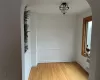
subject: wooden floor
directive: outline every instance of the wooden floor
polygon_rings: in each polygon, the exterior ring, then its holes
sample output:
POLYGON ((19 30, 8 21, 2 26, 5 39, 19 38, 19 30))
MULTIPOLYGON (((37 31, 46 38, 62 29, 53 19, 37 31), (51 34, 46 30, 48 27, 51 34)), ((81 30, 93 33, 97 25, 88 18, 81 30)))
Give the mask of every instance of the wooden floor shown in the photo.
POLYGON ((35 68, 32 68, 31 72, 30 73, 29 80, 88 80, 88 73, 87 73, 76 63, 47 63, 43 64, 37 64, 39 65, 35 68))

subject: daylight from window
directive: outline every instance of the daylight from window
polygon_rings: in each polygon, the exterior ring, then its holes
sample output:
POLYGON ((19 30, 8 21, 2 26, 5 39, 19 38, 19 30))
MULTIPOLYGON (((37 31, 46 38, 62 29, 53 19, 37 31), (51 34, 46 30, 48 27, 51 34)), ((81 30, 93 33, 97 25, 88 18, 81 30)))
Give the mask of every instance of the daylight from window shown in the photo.
POLYGON ((89 21, 87 27, 88 25, 87 34, 87 44, 89 49, 91 49, 91 41, 92 29, 92 21, 89 21))

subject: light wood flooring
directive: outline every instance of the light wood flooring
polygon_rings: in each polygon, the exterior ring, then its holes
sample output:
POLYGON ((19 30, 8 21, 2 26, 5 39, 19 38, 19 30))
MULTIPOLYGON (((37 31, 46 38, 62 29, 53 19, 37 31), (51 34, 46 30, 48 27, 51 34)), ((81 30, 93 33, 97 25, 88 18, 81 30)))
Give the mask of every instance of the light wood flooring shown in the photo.
POLYGON ((31 69, 30 75, 29 76, 29 80, 88 80, 88 73, 83 70, 81 66, 80 68, 80 65, 76 63, 45 63, 41 64, 38 64, 38 66, 31 69))

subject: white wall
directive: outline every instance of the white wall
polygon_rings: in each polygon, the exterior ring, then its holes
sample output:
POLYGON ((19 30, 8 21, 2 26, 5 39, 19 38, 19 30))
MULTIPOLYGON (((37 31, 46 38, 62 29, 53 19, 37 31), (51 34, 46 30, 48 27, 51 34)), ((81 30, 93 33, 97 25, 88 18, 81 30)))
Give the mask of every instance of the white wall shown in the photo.
POLYGON ((28 32, 29 30, 28 35, 28 50, 24 53, 25 55, 25 80, 28 80, 30 72, 32 66, 31 61, 31 27, 30 23, 31 23, 30 19, 30 15, 27 23, 28 25, 28 32))
POLYGON ((24 23, 23 25, 24 21, 23 23, 24 11, 24 3, 23 5, 22 3, 20 12, 21 18, 21 54, 22 58, 21 56, 22 60, 22 80, 25 80, 25 57, 24 54, 25 56, 24 51, 24 27, 23 29, 24 23))
MULTIPOLYGON (((38 63, 49 62, 66 62, 75 61, 75 54, 74 47, 75 49, 74 40, 75 42, 74 38, 76 25, 76 16, 72 15, 65 16, 61 15, 55 15, 51 14, 53 15, 47 14, 37 14, 37 18, 33 16, 33 28, 36 27, 37 29, 36 34, 37 32, 37 52, 36 50, 37 54, 37 61, 38 63)), ((34 34, 35 36, 35 31, 31 31, 33 32, 32 35, 33 33, 33 38, 36 40, 34 34)), ((33 40, 32 41, 32 45, 34 45, 36 41, 33 40)), ((33 63, 36 60, 32 60, 33 63)), ((34 49, 34 48, 35 47, 31 48, 34 49)), ((33 56, 34 58, 34 55, 33 56)))
POLYGON ((92 16, 92 13, 90 9, 89 11, 85 11, 87 12, 82 13, 79 15, 77 17, 78 21, 77 19, 78 23, 77 28, 76 33, 77 31, 76 36, 76 53, 77 57, 76 55, 76 60, 84 69, 88 71, 87 67, 89 66, 88 62, 86 62, 87 58, 82 55, 81 56, 82 44, 82 34, 83 22, 83 18, 90 16, 92 16))
POLYGON ((31 52, 28 50, 25 54, 25 80, 28 80, 31 68, 32 67, 31 62, 31 52))
POLYGON ((36 32, 36 28, 38 24, 37 21, 37 14, 35 13, 31 13, 30 19, 31 21, 31 53, 32 51, 31 56, 31 62, 32 66, 37 66, 37 49, 36 51, 37 47, 37 42, 36 38, 37 40, 36 32))

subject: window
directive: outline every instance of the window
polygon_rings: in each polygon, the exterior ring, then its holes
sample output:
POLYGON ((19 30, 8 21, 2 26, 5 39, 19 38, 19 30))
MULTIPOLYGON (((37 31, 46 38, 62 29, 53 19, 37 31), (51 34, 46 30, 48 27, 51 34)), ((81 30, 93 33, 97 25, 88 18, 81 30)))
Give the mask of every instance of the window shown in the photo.
POLYGON ((90 55, 91 47, 91 42, 92 28, 92 16, 90 16, 83 19, 83 27, 82 40, 82 54, 83 56, 87 56, 90 55))

